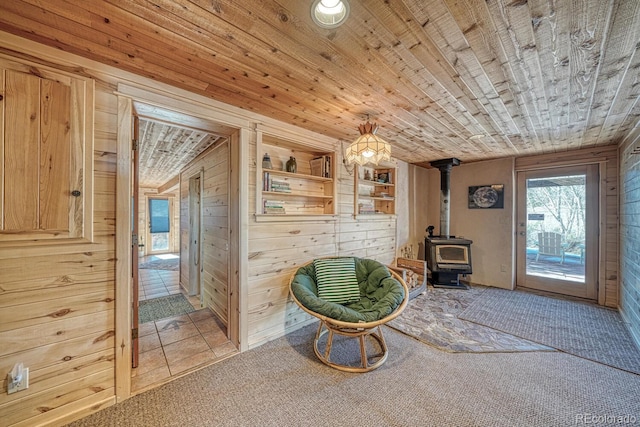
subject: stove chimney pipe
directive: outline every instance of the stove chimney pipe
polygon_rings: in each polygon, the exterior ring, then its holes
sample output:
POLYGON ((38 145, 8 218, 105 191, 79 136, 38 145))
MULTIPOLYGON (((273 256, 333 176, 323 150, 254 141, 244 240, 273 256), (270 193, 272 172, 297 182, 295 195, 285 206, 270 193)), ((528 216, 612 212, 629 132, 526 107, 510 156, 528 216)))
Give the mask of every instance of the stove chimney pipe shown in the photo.
POLYGON ((457 166, 460 164, 460 160, 456 158, 445 159, 431 162, 431 166, 439 169, 441 174, 440 214, 440 238, 449 238, 450 234, 450 230, 449 226, 450 220, 450 173, 453 166, 457 166))

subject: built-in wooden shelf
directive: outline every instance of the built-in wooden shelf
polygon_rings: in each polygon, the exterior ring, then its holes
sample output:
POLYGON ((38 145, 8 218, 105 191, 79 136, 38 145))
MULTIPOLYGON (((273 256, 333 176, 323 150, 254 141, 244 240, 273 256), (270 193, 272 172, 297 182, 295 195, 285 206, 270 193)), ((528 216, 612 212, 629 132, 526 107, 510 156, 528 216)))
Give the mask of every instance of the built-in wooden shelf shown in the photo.
POLYGON ((379 217, 383 215, 395 215, 395 188, 397 172, 395 165, 387 164, 376 166, 356 166, 354 176, 354 215, 357 217, 368 218, 379 217))
POLYGON ((334 178, 330 178, 305 174, 297 173, 293 173, 280 170, 270 169, 262 169, 263 172, 267 172, 278 176, 296 178, 301 179, 305 179, 313 181, 332 182, 334 178))
POLYGON ((302 141, 292 141, 261 133, 257 149, 257 168, 256 220, 261 221, 297 221, 325 219, 332 219, 336 212, 335 197, 337 193, 335 175, 335 152, 322 150, 306 144, 302 141), (296 172, 286 172, 286 163, 292 156, 296 161, 296 172), (262 161, 266 153, 270 157, 271 167, 262 168, 262 161), (286 191, 278 191, 282 187, 286 191))

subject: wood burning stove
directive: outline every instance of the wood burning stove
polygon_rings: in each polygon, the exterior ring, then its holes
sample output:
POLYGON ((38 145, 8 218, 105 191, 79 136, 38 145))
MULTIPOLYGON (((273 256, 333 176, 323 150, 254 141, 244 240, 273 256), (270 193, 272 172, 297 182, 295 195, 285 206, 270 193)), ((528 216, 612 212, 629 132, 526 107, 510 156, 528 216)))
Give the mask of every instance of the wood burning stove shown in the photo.
POLYGON ((428 268, 431 273, 431 282, 434 287, 441 287, 461 289, 467 289, 466 285, 459 282, 459 274, 472 274, 471 250, 470 247, 472 241, 467 239, 459 238, 452 236, 445 237, 437 236, 427 236, 425 239, 425 258, 428 268))
POLYGON ((450 206, 449 202, 450 194, 450 174, 452 167, 461 164, 457 158, 452 158, 431 162, 431 166, 438 168, 441 173, 440 220, 440 236, 433 236, 434 227, 430 225, 427 229, 428 235, 425 239, 425 259, 427 263, 427 267, 431 273, 431 282, 434 287, 440 287, 462 289, 469 289, 466 285, 459 282, 459 274, 472 274, 471 251, 471 240, 456 237, 449 235, 450 206))

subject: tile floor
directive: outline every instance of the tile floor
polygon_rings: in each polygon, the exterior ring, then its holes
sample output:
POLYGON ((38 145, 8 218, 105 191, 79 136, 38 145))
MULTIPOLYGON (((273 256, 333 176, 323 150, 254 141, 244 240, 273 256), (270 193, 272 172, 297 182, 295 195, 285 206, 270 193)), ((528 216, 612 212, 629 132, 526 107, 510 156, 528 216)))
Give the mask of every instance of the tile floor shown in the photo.
MULTIPOLYGON (((201 309, 199 297, 188 298, 197 311, 187 314, 145 323, 139 325, 139 366, 132 371, 132 391, 136 393, 157 386, 183 374, 224 359, 238 352, 235 346, 227 339, 225 327, 209 309, 201 309)), ((179 271, 140 269, 139 300, 156 298, 182 292, 179 283, 179 271)))
POLYGON ((179 282, 179 271, 141 269, 139 271, 139 301, 161 297, 179 293, 181 292, 179 282))

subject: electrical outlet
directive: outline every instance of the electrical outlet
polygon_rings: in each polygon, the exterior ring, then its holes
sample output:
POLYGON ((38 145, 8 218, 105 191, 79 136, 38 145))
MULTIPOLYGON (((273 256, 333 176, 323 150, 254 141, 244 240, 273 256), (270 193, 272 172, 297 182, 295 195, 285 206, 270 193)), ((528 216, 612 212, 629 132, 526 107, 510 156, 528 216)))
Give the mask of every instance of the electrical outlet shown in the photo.
POLYGON ((22 377, 20 381, 16 383, 14 383, 10 373, 7 377, 7 382, 8 386, 7 389, 7 393, 10 394, 23 390, 27 389, 29 386, 29 368, 24 368, 22 371, 22 377))
POLYGON ((507 272, 507 265, 505 264, 501 264, 501 272, 507 272))

